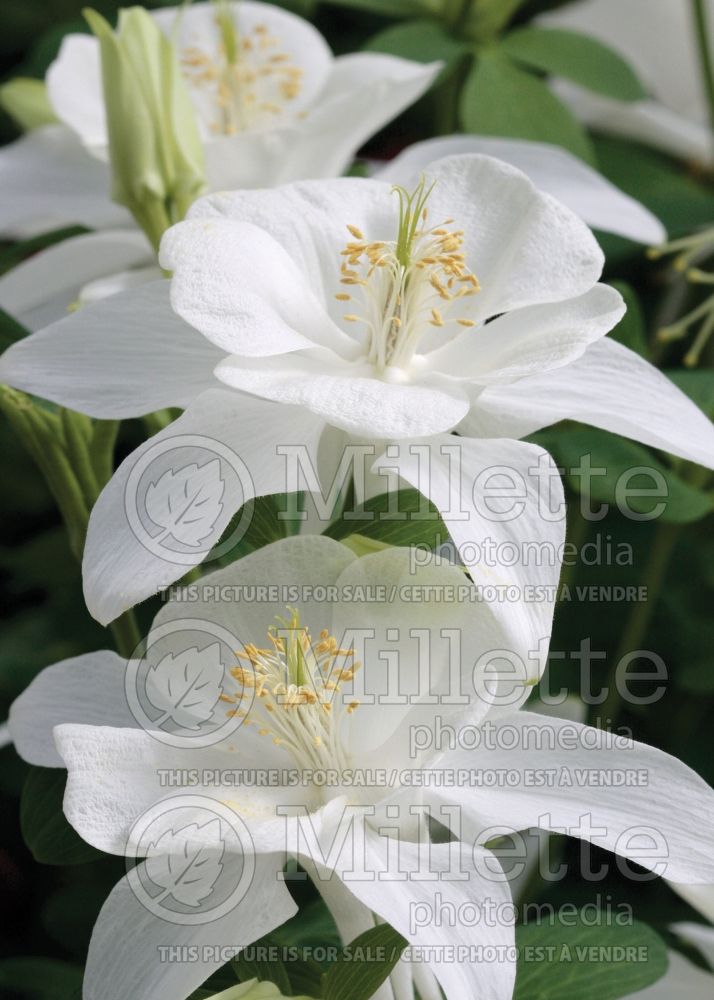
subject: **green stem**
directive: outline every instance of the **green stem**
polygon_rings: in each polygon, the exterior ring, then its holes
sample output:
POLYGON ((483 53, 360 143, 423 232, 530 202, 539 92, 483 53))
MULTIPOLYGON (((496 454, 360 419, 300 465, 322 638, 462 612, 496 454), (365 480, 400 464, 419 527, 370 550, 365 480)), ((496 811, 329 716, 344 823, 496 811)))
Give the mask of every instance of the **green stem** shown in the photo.
POLYGON ((94 425, 94 433, 89 448, 90 456, 95 475, 101 488, 111 477, 114 467, 114 449, 120 426, 120 422, 116 420, 97 420, 94 425))
POLYGON ((113 635, 116 648, 119 655, 128 659, 134 655, 141 640, 141 635, 133 611, 129 610, 110 624, 110 628, 113 635))
POLYGON ((616 678, 618 663, 627 655, 640 648, 646 635, 655 610, 670 560, 681 531, 681 525, 662 523, 657 527, 642 581, 646 589, 646 600, 635 604, 623 632, 616 652, 611 663, 607 681, 608 693, 604 703, 594 707, 594 712, 604 726, 608 719, 614 722, 621 708, 621 695, 616 686, 616 678))
POLYGON ((692 0, 698 49, 701 73, 708 107, 710 128, 712 132, 712 140, 714 143, 714 63, 709 44, 709 30, 706 0, 692 0))

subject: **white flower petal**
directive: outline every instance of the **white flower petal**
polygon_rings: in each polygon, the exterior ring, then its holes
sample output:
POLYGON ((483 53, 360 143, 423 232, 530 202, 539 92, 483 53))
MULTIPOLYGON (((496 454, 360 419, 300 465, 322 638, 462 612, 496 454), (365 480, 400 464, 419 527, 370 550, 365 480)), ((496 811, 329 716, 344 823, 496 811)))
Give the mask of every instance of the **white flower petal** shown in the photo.
POLYGON ((482 328, 465 331, 425 357, 430 368, 448 375, 481 383, 508 381, 560 368, 580 358, 590 344, 602 337, 617 324, 625 312, 625 305, 619 293, 607 285, 596 285, 585 294, 561 303, 536 305, 515 310, 497 318, 482 328))
POLYGON ((10 385, 97 418, 119 418, 136 416, 169 406, 186 406, 202 391, 217 384, 211 370, 223 355, 172 311, 169 302, 169 282, 162 280, 115 296, 86 307, 13 345, 0 357, 0 379, 10 385))
POLYGON ((552 83, 552 88, 558 97, 569 106, 575 117, 594 130, 606 132, 630 142, 640 142, 674 155, 702 164, 711 164, 712 158, 710 131, 708 125, 689 120, 657 101, 647 100, 630 103, 620 102, 592 93, 566 81, 557 80, 552 83))
POLYGON ((171 302, 175 311, 211 341, 232 354, 263 357, 323 345, 353 356, 358 346, 329 317, 322 305, 305 281, 304 276, 279 243, 259 227, 226 219, 196 220, 179 223, 167 232, 162 240, 160 260, 163 267, 174 272, 171 284, 171 302))
POLYGON ((295 171, 299 162, 300 173, 295 172, 292 180, 301 177, 323 178, 340 175, 347 167, 361 145, 425 93, 434 81, 442 67, 442 63, 423 64, 380 53, 353 53, 336 59, 322 94, 306 118, 303 141, 294 152, 298 162, 290 168, 295 171))
MULTIPOLYGON (((77 724, 60 724, 54 730, 57 750, 68 771, 63 810, 68 820, 84 840, 104 852, 119 855, 129 854, 144 831, 139 820, 152 828, 152 843, 157 843, 163 825, 170 827, 172 814, 166 804, 190 792, 210 804, 213 800, 231 809, 253 840, 256 851, 270 851, 269 842, 284 845, 285 820, 276 815, 276 808, 282 805, 309 803, 310 790, 281 787, 261 787, 211 781, 203 783, 201 776, 211 773, 232 774, 240 768, 278 769, 286 763, 269 741, 260 740, 241 727, 230 739, 238 751, 232 752, 224 746, 177 749, 164 743, 159 735, 136 728, 119 728, 77 724), (189 787, 166 785, 160 776, 178 768, 194 769, 200 780, 189 787)), ((200 811, 200 804, 190 803, 186 807, 200 811)))
MULTIPOLYGON (((508 733, 499 738, 497 729, 492 740, 474 752, 460 751, 445 754, 442 764, 448 770, 475 765, 495 772, 502 768, 524 777, 520 783, 511 782, 484 795, 481 789, 461 789, 466 818, 472 823, 471 833, 479 836, 491 826, 502 824, 515 831, 540 828, 577 836, 621 855, 668 878, 691 883, 712 882, 714 864, 709 847, 714 826, 714 791, 692 770, 677 759, 653 747, 573 722, 525 712, 503 717, 497 724, 508 733), (587 781, 589 773, 615 774, 625 769, 645 776, 638 785, 587 781), (554 787, 536 788, 526 774, 534 769, 559 775, 554 787), (563 773, 570 775, 570 782, 563 781, 563 773)), ((437 790, 433 797, 443 802, 443 793, 437 790)))
POLYGON ((578 420, 633 439, 710 468, 714 468, 714 427, 707 417, 664 375, 638 355, 610 338, 605 338, 590 346, 582 357, 571 365, 508 385, 488 387, 479 397, 460 429, 465 434, 494 437, 522 437, 563 419, 578 420))
MULTIPOLYGON (((513 647, 518 636, 495 615, 490 604, 478 601, 477 592, 461 569, 445 560, 421 552, 416 563, 414 550, 403 547, 395 547, 357 559, 347 567, 338 580, 339 592, 353 595, 351 600, 333 604, 331 632, 342 646, 355 646, 357 660, 363 664, 356 674, 351 694, 361 703, 350 719, 344 719, 354 749, 362 756, 374 751, 373 766, 387 766, 387 754, 394 767, 412 767, 415 761, 409 759, 409 725, 433 721, 434 715, 444 716, 451 710, 448 695, 463 693, 474 698, 472 675, 478 656, 491 650, 513 647), (452 676, 454 663, 460 663, 460 676, 452 676), (387 594, 389 599, 375 600, 375 594, 387 594), (391 661, 398 675, 386 668, 391 661)), ((353 529, 359 533, 360 521, 356 521, 353 529)), ((514 650, 526 657, 528 650, 514 650)))
POLYGON ((537 188, 555 197, 582 218, 589 226, 602 231, 615 233, 644 244, 659 244, 666 240, 666 232, 661 222, 644 206, 623 192, 592 168, 564 149, 550 144, 513 139, 460 135, 425 140, 414 144, 385 165, 380 164, 374 175, 379 179, 409 187, 414 185, 423 169, 441 158, 457 154, 477 153, 494 157, 512 165, 526 174, 537 188))
MULTIPOLYGON (((247 601, 240 599, 240 594, 253 592, 253 588, 266 587, 265 593, 287 594, 287 588, 297 588, 302 596, 296 602, 302 621, 315 637, 329 623, 330 605, 314 599, 313 594, 336 583, 345 569, 357 559, 353 552, 341 543, 320 535, 303 535, 289 537, 268 545, 233 562, 225 568, 202 577, 199 594, 211 595, 191 601, 191 617, 205 620, 229 630, 243 643, 254 643, 258 648, 265 645, 268 628, 275 625, 277 615, 286 615, 286 603, 284 599, 247 601), (234 600, 218 601, 213 595, 218 593, 235 594, 234 600)), ((151 631, 171 621, 184 619, 186 615, 186 602, 170 600, 158 613, 151 631)))
MULTIPOLYGON (((202 394, 180 418, 127 457, 100 496, 90 517, 83 564, 84 592, 88 608, 97 620, 105 624, 133 605, 173 583, 205 558, 209 547, 216 543, 239 507, 254 496, 284 492, 291 487, 286 481, 285 458, 276 450, 280 446, 302 446, 314 459, 323 423, 305 410, 275 405, 222 390, 212 390, 202 394), (241 475, 221 466, 221 496, 217 516, 213 519, 203 544, 177 558, 173 549, 164 550, 130 522, 131 506, 139 500, 126 492, 133 470, 138 469, 146 454, 161 456, 171 452, 173 438, 181 448, 181 470, 196 468, 196 475, 210 461, 222 460, 233 468, 237 462, 241 475)), ((171 481, 163 473, 155 483, 156 505, 167 504, 171 481)))
POLYGON ((423 441, 390 446, 385 456, 377 460, 375 468, 396 468, 400 476, 430 499, 439 511, 454 542, 459 557, 469 568, 473 581, 491 600, 493 613, 502 619, 503 626, 514 638, 508 648, 523 660, 526 650, 531 654, 525 664, 528 676, 537 679, 543 668, 550 634, 565 535, 563 490, 560 476, 550 456, 540 448, 519 441, 475 439, 438 435, 423 441), (527 599, 529 594, 537 592, 538 600, 527 599))
POLYGON ((56 749, 53 734, 54 727, 62 723, 76 723, 100 726, 133 727, 136 723, 129 710, 124 687, 126 662, 114 652, 103 650, 65 660, 44 669, 12 704, 9 719, 10 732, 18 753, 30 763, 46 767, 63 767, 63 763, 56 749))
POLYGON ((67 239, 35 254, 12 269, 0 278, 0 307, 12 315, 28 329, 37 330, 64 317, 77 300, 84 284, 122 270, 150 264, 154 257, 146 239, 139 231, 119 230, 86 234, 67 239))
POLYGON ((303 181, 285 185, 275 190, 234 191, 217 193, 197 200, 188 212, 189 219, 205 220, 223 218, 250 223, 267 231, 285 250, 302 272, 306 287, 312 289, 325 305, 333 309, 332 316, 339 322, 344 311, 344 304, 337 306, 334 294, 343 290, 340 284, 341 251, 352 237, 347 228, 348 224, 358 227, 372 240, 395 239, 397 220, 397 203, 388 184, 361 178, 338 178, 319 181, 303 181))
POLYGON ((470 405, 465 392, 457 383, 426 374, 418 384, 393 382, 376 378, 369 365, 350 365, 319 352, 291 354, 286 357, 261 359, 230 357, 219 363, 215 371, 216 377, 227 385, 281 403, 303 406, 320 416, 332 426, 366 438, 389 438, 421 436, 451 429, 467 414, 470 405))
POLYGON ((42 223, 43 231, 76 223, 95 228, 121 227, 131 222, 128 213, 112 202, 110 192, 111 186, 109 168, 91 156, 67 127, 51 125, 33 130, 14 143, 0 150, 0 233, 14 235, 20 226, 25 227, 30 223, 42 223))
POLYGON ((78 135, 85 147, 101 157, 106 156, 107 132, 106 116, 104 104, 100 54, 98 40, 91 34, 69 34, 64 37, 57 57, 47 71, 46 80, 49 99, 57 116, 78 135))
POLYGON ((593 235, 581 219, 551 196, 537 190, 526 175, 509 164, 482 155, 460 155, 448 157, 426 167, 424 173, 428 180, 436 183, 428 204, 430 222, 434 225, 453 217, 458 228, 464 230, 464 249, 467 263, 481 283, 481 292, 473 300, 474 318, 487 319, 509 310, 547 302, 559 302, 585 293, 596 283, 602 271, 604 257, 593 235))
MULTIPOLYGON (((671 927, 678 937, 690 944, 694 945, 706 959, 710 966, 714 966, 714 928, 700 923, 688 922, 678 922, 671 927)), ((696 898, 697 893, 708 893, 710 908, 713 890, 713 886, 686 886, 690 891, 690 896, 696 898)), ((714 981, 714 972, 712 976, 714 981)))
POLYGON ((130 290, 161 279, 163 274, 158 264, 152 264, 147 266, 113 273, 87 283, 79 289, 78 300, 81 306, 92 304, 124 291, 130 290))
MULTIPOLYGON (((424 863, 419 846, 402 841, 399 845, 399 866, 394 883, 384 876, 375 878, 374 873, 390 872, 390 854, 393 866, 397 853, 389 850, 389 840, 368 829, 366 833, 364 859, 344 850, 336 871, 350 892, 415 946, 434 950, 438 957, 429 963, 448 1000, 459 1000, 471 996, 486 996, 491 1000, 511 1000, 516 967, 505 958, 502 962, 457 962, 449 960, 448 953, 455 947, 476 944, 497 949, 497 954, 513 946, 513 927, 495 920, 480 923, 478 929, 461 924, 458 915, 465 904, 479 905, 482 900, 488 900, 492 912, 501 913, 511 902, 507 883, 485 875, 483 861, 488 853, 477 848, 471 851, 459 844, 431 844, 429 854, 429 871, 442 871, 442 877, 436 880, 422 880, 416 874, 424 863), (438 911, 437 895, 457 916, 455 920, 433 922, 427 927, 414 930, 414 908, 422 904, 432 914, 438 911), (456 880, 448 872, 460 871, 469 877, 456 880), (360 879, 362 861, 370 877, 360 879), (415 874, 412 879, 404 880, 406 870, 415 874)), ((490 854, 492 870, 496 863, 490 854)))
MULTIPOLYGON (((84 1000, 116 1000, 118 983, 122 994, 135 1000, 184 1000, 218 968, 225 963, 225 957, 250 944, 286 921, 298 911, 285 885, 275 877, 282 860, 276 855, 257 856, 255 871, 249 891, 228 914, 202 924, 189 925, 162 919, 151 913, 135 892, 125 877, 116 885, 99 914, 90 942, 83 992, 84 1000), (189 961, 174 960, 177 953, 191 956, 189 961)), ((242 860, 227 856, 221 876, 229 883, 240 880, 242 860)))

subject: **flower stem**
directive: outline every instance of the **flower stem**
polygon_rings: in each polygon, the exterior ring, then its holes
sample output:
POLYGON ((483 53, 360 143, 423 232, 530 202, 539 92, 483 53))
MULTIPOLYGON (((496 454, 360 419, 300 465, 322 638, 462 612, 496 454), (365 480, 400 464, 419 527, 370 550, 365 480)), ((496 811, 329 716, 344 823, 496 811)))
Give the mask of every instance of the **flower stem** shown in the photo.
POLYGON ((692 0, 701 73, 708 107, 710 128, 712 133, 712 141, 714 144, 714 62, 709 43, 709 31, 708 16, 706 6, 706 0, 692 0))
POLYGON ((660 523, 656 530, 642 582, 646 589, 646 600, 635 604, 623 632, 616 652, 612 660, 607 680, 608 693, 605 701, 593 710, 603 726, 607 724, 608 720, 614 721, 621 707, 621 695, 616 686, 617 666, 624 657, 639 649, 646 635, 656 607, 669 563, 681 531, 681 525, 668 523, 660 523))
POLYGON ((133 611, 129 610, 111 623, 110 627, 114 640, 116 649, 119 655, 128 659, 133 656, 141 640, 141 635, 133 611))

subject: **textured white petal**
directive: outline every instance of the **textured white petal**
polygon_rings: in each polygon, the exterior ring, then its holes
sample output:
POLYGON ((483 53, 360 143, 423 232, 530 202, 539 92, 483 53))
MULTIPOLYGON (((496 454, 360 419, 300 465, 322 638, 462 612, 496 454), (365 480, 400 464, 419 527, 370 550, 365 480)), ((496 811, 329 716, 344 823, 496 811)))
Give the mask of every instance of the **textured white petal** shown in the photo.
POLYGON ((153 259, 151 248, 144 236, 137 230, 117 230, 80 235, 63 241, 35 254, 12 269, 0 278, 0 307, 15 317, 30 330, 37 330, 64 317, 77 300, 84 285, 118 271, 150 264, 153 259))
POLYGON ((76 223, 95 228, 126 226, 130 221, 129 213, 112 202, 109 168, 91 156, 66 126, 52 125, 34 130, 0 151, 0 232, 12 235, 20 227, 42 223, 43 231, 76 223))
POLYGON ((216 377, 231 387, 282 403, 304 406, 333 426, 353 434, 377 439, 422 436, 451 429, 466 416, 470 405, 465 391, 456 383, 427 373, 418 383, 392 382, 375 377, 371 366, 364 364, 349 365, 334 356, 313 353, 296 353, 286 357, 261 359, 230 357, 219 363, 215 371, 216 377))
POLYGON ((261 228, 227 219, 185 221, 170 229, 162 240, 160 259, 163 267, 174 272, 171 284, 171 299, 174 310, 215 344, 233 354, 262 357, 322 345, 354 354, 358 346, 329 317, 297 266, 278 242, 261 228))
MULTIPOLYGON (((136 1000, 184 1000, 226 961, 226 956, 253 942, 282 924, 298 911, 285 885, 275 877, 282 861, 275 855, 257 856, 255 872, 249 891, 230 912, 209 922, 193 926, 165 920, 151 913, 135 893, 126 876, 117 884, 102 908, 94 928, 89 948, 83 994, 85 1000, 117 1000, 117 983, 122 993, 136 1000), (175 955, 188 955, 188 961, 176 960, 175 955)), ((242 861, 228 856, 221 876, 228 882, 239 880, 242 861)))
POLYGON ((114 652, 103 650, 65 660, 44 669, 12 704, 9 719, 10 731, 18 753, 30 763, 46 767, 62 767, 63 763, 55 748, 53 728, 62 723, 75 723, 99 726, 131 727, 137 725, 127 705, 124 684, 126 662, 114 652))
POLYGON ((711 422, 670 380, 638 355, 610 338, 605 338, 589 347, 582 357, 571 365, 505 386, 488 387, 480 396, 462 427, 463 433, 493 437, 521 437, 563 419, 578 420, 633 439, 709 467, 714 467, 714 428, 711 422))
POLYGON ((556 588, 559 579, 565 531, 563 491, 560 476, 550 456, 537 446, 516 441, 475 439, 438 435, 425 441, 391 446, 375 465, 380 469, 396 468, 403 479, 429 497, 442 516, 461 560, 466 564, 475 583, 491 603, 493 612, 515 636, 513 651, 523 659, 523 650, 531 651, 533 657, 525 664, 528 676, 540 677, 551 630, 556 588))
MULTIPOLYGON (((575 836, 620 854, 668 878, 684 882, 701 883, 713 880, 714 864, 709 847, 714 826, 714 791, 693 771, 677 759, 653 747, 573 722, 525 712, 503 717, 497 725, 508 734, 494 738, 474 752, 457 750, 444 756, 443 766, 448 769, 473 766, 477 758, 479 768, 523 775, 520 782, 492 788, 486 795, 482 789, 461 789, 466 816, 476 835, 500 823, 515 831, 538 827, 575 836), (624 770, 643 776, 637 784, 589 780, 589 774, 612 775, 624 770), (555 785, 544 789, 528 779, 529 770, 558 775, 555 785), (563 782, 563 772, 570 776, 570 782, 563 782)), ((441 802, 445 793, 436 791, 433 796, 441 802)))
POLYGON ((513 139, 460 135, 425 140, 412 145, 387 164, 379 166, 375 173, 376 178, 409 187, 413 186, 424 167, 442 158, 456 154, 480 153, 502 160, 523 171, 539 189, 555 197, 595 229, 614 233, 645 244, 659 244, 667 238, 661 222, 639 202, 624 193, 595 170, 564 149, 550 144, 513 139))
POLYGON ((453 217, 457 229, 464 229, 464 249, 467 263, 481 283, 481 292, 472 300, 475 318, 487 319, 509 310, 539 303, 562 301, 585 293, 596 283, 602 271, 604 258, 595 238, 582 220, 550 195, 539 191, 524 173, 507 163, 482 155, 458 155, 445 158, 425 167, 424 174, 428 180, 436 183, 428 205, 430 222, 434 225, 453 217))
POLYGON ((169 302, 169 283, 164 280, 116 295, 80 310, 13 345, 0 357, 0 380, 15 387, 98 418, 120 418, 140 415, 168 406, 186 406, 201 392, 217 383, 211 371, 223 354, 172 312, 169 302))
POLYGON ((101 72, 101 63, 98 40, 91 34, 69 34, 64 37, 57 57, 48 70, 46 78, 49 98, 57 117, 73 130, 87 148, 104 156, 108 139, 101 72))
MULTIPOLYGON (((467 927, 458 916, 466 903, 478 905, 487 900, 491 913, 499 914, 511 903, 507 883, 484 875, 484 859, 488 853, 475 848, 472 853, 462 845, 432 844, 429 853, 429 871, 442 873, 439 879, 421 879, 417 873, 424 860, 417 845, 401 842, 399 846, 399 869, 395 872, 396 880, 391 882, 387 873, 394 868, 395 852, 389 852, 388 839, 368 830, 365 840, 364 859, 344 851, 337 872, 350 892, 415 946, 434 949, 437 957, 428 963, 439 981, 447 1000, 459 1000, 471 996, 486 996, 491 1000, 511 1000, 516 966, 508 961, 474 962, 449 960, 449 949, 475 944, 496 949, 499 956, 513 945, 513 927, 499 921, 498 915, 493 921, 481 921, 477 927, 467 927), (456 920, 432 921, 428 927, 414 929, 415 908, 421 906, 433 914, 438 911, 438 898, 450 905, 449 912, 457 913, 456 920), (452 879, 448 873, 457 871, 466 874, 467 878, 452 879), (413 872, 413 878, 406 880, 400 872, 413 872), (362 874, 362 863, 368 878, 362 874)), ((495 866, 495 859, 490 855, 490 866, 495 866)))
MULTIPOLYGON (((305 410, 275 405, 227 391, 211 390, 199 396, 183 416, 143 445, 124 461, 100 496, 90 518, 83 565, 85 599, 90 612, 104 624, 114 619, 123 611, 182 577, 190 567, 203 561, 210 547, 217 543, 236 510, 254 496, 284 492, 292 487, 286 480, 286 459, 276 450, 281 446, 304 446, 309 456, 315 454, 323 423, 305 410), (143 532, 131 518, 141 500, 126 486, 143 466, 171 454, 172 448, 180 449, 180 467, 198 474, 210 462, 220 461, 220 503, 202 544, 193 549, 181 550, 181 556, 143 532)), ((157 506, 165 502, 170 485, 163 472, 155 482, 157 506)))
POLYGON ((463 332, 427 356, 429 368, 459 378, 472 379, 479 383, 507 381, 561 368, 580 358, 591 343, 598 340, 616 325, 625 313, 625 305, 618 292, 606 285, 597 285, 583 295, 561 303, 537 305, 515 310, 497 318, 483 328, 463 332))
MULTIPOLYGON (((335 303, 334 294, 342 290, 340 283, 341 252, 352 237, 347 228, 348 224, 358 227, 372 240, 394 239, 397 225, 397 204, 388 184, 360 178, 340 178, 331 180, 295 182, 274 190, 234 191, 217 193, 197 200, 189 211, 189 219, 205 220, 222 218, 251 223, 267 231, 285 250, 302 271, 306 287, 312 289, 326 305, 335 303)), ((333 318, 340 318, 344 312, 344 304, 333 306, 333 318)))
POLYGON ((104 852, 119 855, 129 854, 141 841, 144 831, 150 827, 157 854, 162 852, 158 836, 163 828, 171 828, 173 806, 188 796, 185 808, 193 815, 201 813, 201 799, 209 809, 213 803, 222 804, 238 817, 235 825, 247 830, 257 850, 268 850, 266 839, 259 836, 259 831, 284 832, 285 822, 276 816, 276 808, 296 801, 308 804, 310 790, 237 784, 233 782, 203 781, 203 774, 231 774, 241 768, 277 768, 281 766, 280 755, 270 742, 249 737, 246 729, 240 728, 232 735, 233 752, 225 746, 175 748, 163 742, 158 734, 136 728, 119 728, 77 724, 61 724, 54 729, 57 750, 68 771, 68 776, 63 808, 68 820, 84 840, 104 852), (186 785, 168 783, 161 778, 177 768, 194 771, 199 781, 186 785))

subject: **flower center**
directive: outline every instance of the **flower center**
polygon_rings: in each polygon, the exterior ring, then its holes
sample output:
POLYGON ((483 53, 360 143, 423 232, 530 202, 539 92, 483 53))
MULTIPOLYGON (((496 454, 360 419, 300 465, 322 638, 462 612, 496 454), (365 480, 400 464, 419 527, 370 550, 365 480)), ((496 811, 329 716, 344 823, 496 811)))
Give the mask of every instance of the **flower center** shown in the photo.
POLYGON ((335 296, 341 302, 360 301, 362 311, 343 315, 346 322, 366 324, 368 336, 366 353, 369 361, 381 375, 389 368, 406 369, 414 356, 421 338, 428 327, 444 328, 451 322, 464 327, 475 327, 475 321, 461 316, 448 317, 461 299, 478 294, 480 283, 465 263, 463 231, 450 228, 454 220, 448 219, 436 227, 429 227, 427 202, 433 189, 423 179, 412 194, 400 187, 393 188, 399 199, 399 220, 396 240, 369 242, 357 226, 348 225, 347 229, 353 238, 341 252, 340 283, 345 286, 354 286, 355 293, 341 292, 335 296))
MULTIPOLYGON (((338 697, 342 683, 351 681, 360 665, 354 661, 355 650, 342 648, 327 630, 321 631, 317 642, 313 644, 309 630, 301 625, 299 613, 291 608, 290 619, 278 619, 280 626, 272 626, 267 633, 268 645, 265 649, 249 644, 235 654, 242 663, 231 670, 232 675, 241 686, 240 694, 221 696, 226 700, 240 706, 241 701, 251 700, 250 708, 235 707, 228 713, 242 717, 244 725, 257 724, 259 735, 272 738, 273 743, 289 751, 298 766, 312 768, 346 768, 347 758, 340 736, 340 721, 344 702, 338 697)), ((360 704, 353 700, 344 705, 345 712, 352 714, 360 704)))
POLYGON ((265 25, 257 25, 248 33, 240 35, 229 0, 217 0, 215 19, 221 39, 216 53, 209 53, 197 46, 190 46, 183 50, 181 61, 184 73, 190 84, 207 95, 213 115, 208 125, 212 131, 225 135, 262 127, 281 115, 285 107, 299 95, 302 85, 303 70, 292 63, 289 55, 281 50, 280 40, 273 36, 265 25))

